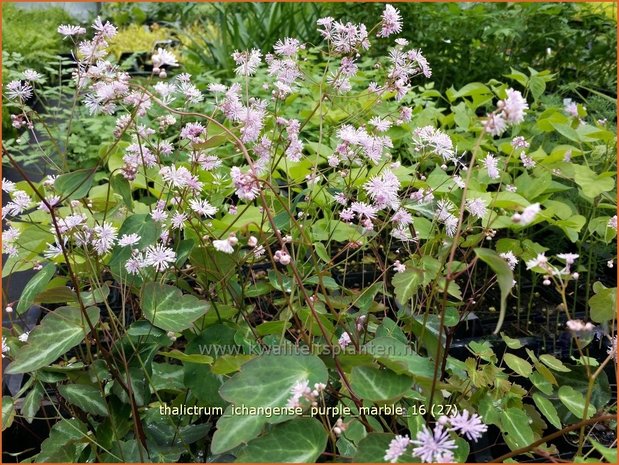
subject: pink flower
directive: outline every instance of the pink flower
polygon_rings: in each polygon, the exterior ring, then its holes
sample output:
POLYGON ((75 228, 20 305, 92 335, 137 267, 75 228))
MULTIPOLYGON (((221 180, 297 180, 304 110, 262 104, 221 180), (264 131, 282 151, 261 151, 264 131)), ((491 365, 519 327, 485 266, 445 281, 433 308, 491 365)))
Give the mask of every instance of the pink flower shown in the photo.
POLYGON ((501 176, 498 167, 498 161, 492 154, 488 153, 485 159, 482 160, 482 162, 486 168, 488 176, 492 179, 497 179, 501 176))
POLYGON ((444 161, 455 160, 455 152, 451 138, 444 132, 431 126, 424 126, 413 131, 413 141, 416 151, 429 150, 441 156, 444 161))
POLYGON ((377 36, 382 37, 388 37, 395 33, 400 33, 402 29, 402 19, 399 11, 390 4, 386 4, 382 16, 381 30, 377 34, 377 36))
POLYGON ((524 119, 525 111, 529 108, 527 103, 520 92, 510 88, 506 90, 507 97, 504 101, 503 109, 507 122, 511 124, 520 124, 524 119))
POLYGON ((446 454, 457 448, 455 441, 451 439, 448 432, 441 424, 435 426, 434 432, 424 425, 422 430, 418 432, 416 439, 409 442, 417 446, 413 450, 413 455, 419 457, 422 461, 427 463, 438 462, 437 458, 441 458, 446 454))
POLYGON ((521 136, 516 136, 518 137, 513 138, 511 142, 512 147, 515 149, 525 149, 529 147, 530 145, 526 140, 525 138, 521 136))
POLYGON ((484 126, 485 131, 494 136, 501 136, 505 131, 507 127, 507 124, 502 114, 490 113, 487 117, 484 126))
POLYGON ((396 176, 390 170, 386 170, 379 175, 374 177, 364 184, 363 188, 374 203, 375 207, 379 209, 389 207, 396 210, 400 204, 400 200, 398 196, 398 191, 400 187, 400 182, 396 176))
POLYGON ((234 251, 234 247, 238 242, 238 240, 232 232, 227 239, 219 240, 214 240, 213 243, 214 248, 219 251, 228 254, 232 254, 234 251))
POLYGON ((575 261, 579 256, 578 254, 570 253, 563 253, 561 254, 557 254, 557 257, 565 261, 567 265, 572 265, 575 261))
POLYGON ((471 414, 466 409, 448 419, 450 422, 453 430, 463 435, 468 439, 476 442, 482 437, 483 433, 487 431, 488 427, 482 421, 480 416, 476 414, 471 414))
POLYGON ((201 123, 197 122, 198 123, 188 123, 181 129, 180 138, 187 139, 193 142, 198 143, 202 141, 201 136, 206 133, 206 129, 201 123))
POLYGON ((345 54, 362 49, 367 49, 371 46, 368 38, 367 27, 363 24, 356 24, 348 23, 344 24, 338 21, 334 21, 333 18, 327 17, 318 20, 318 25, 322 27, 319 32, 331 45, 336 53, 345 54))
POLYGON ((259 183, 257 179, 254 175, 249 173, 245 174, 241 172, 239 167, 232 167, 230 174, 234 185, 236 189, 236 194, 240 199, 252 201, 259 195, 260 191, 259 183))
POLYGON ((256 71, 261 62, 262 55, 260 51, 256 49, 252 49, 251 51, 247 51, 241 52, 236 51, 232 54, 232 58, 238 66, 235 70, 237 75, 245 76, 249 76, 254 75, 256 71))
POLYGON ((373 206, 363 202, 353 202, 351 205, 351 210, 359 215, 360 219, 364 217, 370 220, 374 219, 378 210, 377 208, 373 206))
POLYGON ((158 48, 156 53, 152 55, 153 68, 160 68, 164 66, 174 67, 178 66, 178 62, 174 54, 162 48, 158 48))
POLYGON ((31 85, 27 82, 23 83, 19 80, 15 80, 8 83, 6 87, 7 89, 7 97, 12 100, 18 100, 25 101, 31 98, 34 90, 31 85))
POLYGON ((60 25, 57 30, 58 33, 66 37, 77 35, 82 35, 86 33, 86 29, 80 26, 72 25, 60 25))
POLYGON ((160 272, 168 269, 170 265, 174 263, 176 259, 176 253, 170 248, 166 247, 161 244, 153 246, 149 246, 146 250, 144 259, 144 263, 148 266, 153 266, 156 271, 160 272))
POLYGON ((115 36, 117 32, 117 28, 109 22, 103 23, 100 17, 97 17, 91 27, 96 31, 96 34, 102 37, 107 39, 111 38, 115 36))
POLYGON ((507 261, 508 265, 511 270, 514 270, 518 262, 518 260, 515 256, 512 251, 509 251, 504 253, 500 253, 501 258, 502 258, 507 261))
POLYGON ((564 109, 565 113, 572 117, 578 117, 578 108, 576 103, 572 101, 573 100, 568 98, 563 100, 564 109))
POLYGON ((485 201, 481 198, 477 198, 473 199, 466 199, 466 207, 472 215, 478 218, 482 218, 486 215, 487 211, 487 205, 485 201))
POLYGON ((400 457, 406 452, 406 449, 412 442, 408 436, 408 435, 403 436, 398 435, 390 442, 389 447, 385 452, 384 460, 392 463, 396 463, 400 457))
POLYGON ((119 239, 118 244, 120 247, 124 247, 134 245, 138 243, 141 239, 141 236, 135 233, 131 233, 133 234, 125 234, 119 239))
POLYGON ((527 268, 527 269, 531 269, 537 267, 544 267, 548 264, 548 260, 544 253, 542 253, 535 256, 537 257, 533 259, 526 262, 527 268))
POLYGON ((349 334, 347 333, 349 332, 343 332, 338 341, 338 343, 342 349, 346 347, 352 342, 349 334))
POLYGON ((108 252, 112 249, 116 241, 117 235, 117 229, 107 222, 100 226, 96 226, 93 228, 94 238, 92 242, 94 248, 99 255, 103 255, 108 252))
POLYGON ((393 267, 397 273, 401 273, 405 271, 407 267, 398 260, 396 260, 393 265, 393 267))
POLYGON ((274 47, 274 51, 279 55, 290 57, 291 56, 296 55, 301 47, 300 41, 298 39, 290 38, 286 38, 282 40, 278 40, 274 47))
POLYGON ((512 221, 519 224, 524 226, 529 224, 534 221, 538 214, 541 210, 539 203, 535 203, 526 207, 521 214, 516 213, 512 217, 512 221))

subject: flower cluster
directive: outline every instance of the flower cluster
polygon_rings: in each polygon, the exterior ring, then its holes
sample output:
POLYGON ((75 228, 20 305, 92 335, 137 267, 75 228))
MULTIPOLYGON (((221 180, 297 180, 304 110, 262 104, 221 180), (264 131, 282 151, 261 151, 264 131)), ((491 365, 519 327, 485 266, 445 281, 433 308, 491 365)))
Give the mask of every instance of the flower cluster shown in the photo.
POLYGON ((454 462, 453 452, 456 448, 456 443, 449 432, 455 432, 461 434, 469 440, 476 442, 487 431, 487 427, 477 414, 471 414, 468 410, 463 411, 450 417, 442 416, 437 422, 436 426, 432 429, 425 425, 417 434, 416 438, 411 440, 408 436, 398 435, 393 439, 385 453, 384 459, 395 464, 406 451, 409 444, 415 445, 411 453, 425 463, 450 463, 454 462))
POLYGON ((499 100, 496 111, 488 115, 485 124, 485 131, 494 136, 501 136, 505 131, 509 125, 515 125, 524 121, 525 114, 528 109, 528 104, 519 91, 510 88, 506 90, 507 97, 503 100, 499 100))
POLYGON ((309 387, 309 381, 307 379, 296 382, 292 387, 290 391, 291 395, 287 403, 287 408, 297 408, 303 406, 302 401, 303 400, 307 401, 312 407, 318 405, 318 399, 319 397, 326 387, 326 385, 322 383, 315 383, 313 389, 309 387))

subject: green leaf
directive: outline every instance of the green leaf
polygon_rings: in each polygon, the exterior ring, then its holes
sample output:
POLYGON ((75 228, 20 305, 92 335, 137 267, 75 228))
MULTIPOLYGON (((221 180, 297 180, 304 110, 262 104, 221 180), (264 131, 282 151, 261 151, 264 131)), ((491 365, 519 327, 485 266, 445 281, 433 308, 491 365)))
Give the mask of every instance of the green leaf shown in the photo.
POLYGON ((384 401, 399 398, 411 389, 412 385, 412 380, 409 376, 403 375, 399 375, 388 369, 382 369, 365 366, 357 366, 353 368, 351 375, 351 385, 353 392, 359 397, 371 401, 384 401))
POLYGON ((522 348, 523 346, 519 339, 515 339, 508 336, 502 332, 500 334, 503 340, 510 349, 516 350, 522 348))
POLYGON ((588 302, 589 303, 591 319, 596 322, 601 323, 616 319, 617 299, 617 288, 606 288, 601 283, 597 282, 593 284, 593 288, 595 295, 590 298, 588 302))
POLYGON ((505 354, 503 359, 507 366, 521 376, 528 377, 532 374, 533 368, 531 364, 525 360, 512 354, 509 353, 505 354))
POLYGON ((409 301, 422 283, 423 277, 423 270, 416 268, 409 268, 403 272, 395 274, 392 279, 397 301, 403 305, 407 305, 409 301))
POLYGON ((11 426, 15 417, 15 408, 13 399, 9 396, 2 396, 2 432, 11 426))
MULTIPOLYGON (((258 357, 244 364, 238 373, 224 383, 219 392, 222 398, 236 405, 243 405, 249 407, 285 407, 290 396, 290 391, 296 383, 308 380, 310 387, 317 383, 328 383, 328 371, 321 359, 313 355, 269 355, 258 357)), ((268 423, 277 423, 288 417, 280 415, 268 418, 268 423)))
POLYGON ((204 364, 209 365, 213 363, 213 357, 207 355, 197 354, 186 354, 176 349, 168 352, 159 352, 159 355, 175 359, 180 361, 198 364, 204 364))
POLYGON ((142 239, 132 247, 139 249, 142 249, 155 243, 161 234, 161 226, 150 217, 152 216, 145 214, 136 214, 128 217, 122 224, 118 232, 118 237, 122 237, 123 235, 138 234, 142 239))
POLYGON ((556 429, 561 429, 561 422, 558 416, 557 411, 552 402, 537 392, 532 395, 534 402, 540 411, 556 429))
POLYGON ((426 424, 424 419, 422 415, 414 414, 410 411, 413 409, 409 409, 409 416, 407 420, 407 425, 409 429, 410 435, 412 438, 416 437, 418 432, 422 431, 423 426, 426 424))
POLYGON ((58 387, 60 393, 66 401, 76 406, 85 412, 94 415, 105 416, 109 415, 105 401, 104 401, 100 390, 93 386, 81 384, 66 384, 58 387))
POLYGON ((104 454, 103 457, 102 462, 110 462, 112 463, 120 461, 124 463, 139 463, 143 460, 140 457, 147 458, 148 456, 142 445, 135 439, 131 439, 126 441, 120 440, 116 441, 111 448, 109 454, 104 454), (140 449, 142 449, 142 455, 140 455, 140 449))
POLYGON ((551 122, 552 127, 558 132, 565 137, 570 140, 576 142, 582 142, 581 138, 578 132, 568 124, 561 123, 555 122, 551 122))
POLYGON ((478 258, 485 262, 496 274, 500 289, 501 298, 500 303, 500 310, 499 319, 493 334, 498 334, 504 321, 506 310, 506 304, 507 298, 513 286, 513 273, 506 261, 497 254, 494 250, 480 248, 476 248, 474 251, 478 258))
POLYGON ((300 418, 276 426, 265 435, 250 442, 238 455, 236 462, 255 463, 314 463, 325 450, 328 437, 328 433, 320 422, 314 418, 300 418))
POLYGON ((615 464, 618 462, 617 452, 617 448, 611 448, 604 446, 598 442, 590 438, 589 440, 597 452, 599 452, 604 458, 606 460, 610 463, 615 464))
POLYGON ((547 395, 551 395, 553 391, 552 385, 543 375, 536 371, 536 372, 532 373, 530 377, 531 382, 535 385, 535 387, 545 394, 547 395))
POLYGON ((529 418, 526 412, 513 406, 500 413, 500 417, 501 429, 504 434, 504 437, 511 450, 515 450, 521 448, 526 447, 534 441, 534 434, 529 423, 529 418))
POLYGON ((454 451, 454 461, 457 463, 466 463, 470 452, 470 448, 469 444, 466 439, 460 437, 456 437, 455 442, 457 447, 454 451))
POLYGON ((508 78, 513 79, 523 86, 523 87, 527 87, 528 81, 529 79, 527 75, 513 68, 511 68, 511 72, 510 74, 506 74, 503 76, 508 78))
MULTIPOLYGON (((71 307, 60 307, 46 315, 30 334, 27 344, 20 348, 17 352, 14 360, 7 368, 5 372, 11 374, 31 372, 49 365, 72 348, 79 344, 90 331, 90 329, 79 308, 71 307)), ((99 322, 99 307, 90 307, 85 311, 93 327, 99 322)))
POLYGON ((248 442, 258 436, 266 422, 266 417, 257 415, 232 415, 232 406, 229 406, 217 422, 217 429, 214 434, 211 444, 211 452, 214 454, 220 454, 240 445, 248 442))
POLYGON ((93 306, 97 304, 105 302, 110 293, 110 289, 107 284, 104 284, 100 287, 96 287, 90 291, 81 293, 80 297, 82 298, 83 305, 88 306, 93 306))
MULTIPOLYGON (((346 429, 344 433, 345 437, 355 443, 357 443, 367 436, 367 432, 365 426, 357 419, 353 419, 349 421, 348 420, 346 429)), ((414 436, 415 434, 411 429, 411 435, 414 436)), ((410 428, 410 421, 409 423, 409 430, 410 428)))
POLYGON ((191 295, 183 295, 181 290, 173 286, 150 282, 144 285, 142 292, 142 307, 145 318, 154 325, 167 331, 172 331, 179 332, 192 326, 193 322, 208 312, 210 305, 207 301, 199 299, 191 295))
POLYGON ((183 382, 183 377, 184 371, 182 365, 163 363, 153 363, 152 366, 153 371, 151 379, 152 383, 152 388, 154 391, 169 390, 185 391, 185 386, 183 382))
POLYGON ((86 426, 79 420, 74 418, 69 420, 65 419, 61 420, 53 426, 49 435, 41 444, 41 451, 32 460, 37 463, 70 463, 77 462, 80 454, 89 444, 86 426))
POLYGON ((540 360, 547 366, 551 369, 558 372, 569 372, 572 370, 567 367, 559 360, 555 357, 551 355, 547 354, 540 355, 540 360))
POLYGON ((607 174, 598 175, 587 166, 583 165, 573 165, 574 173, 574 180, 580 187, 584 195, 590 198, 594 198, 604 192, 609 192, 615 188, 615 182, 614 178, 607 174))
POLYGON ((434 378, 434 364, 429 358, 423 357, 413 352, 412 348, 398 340, 391 337, 377 337, 364 346, 364 352, 373 355, 380 362, 397 374, 405 373, 411 376, 429 379, 434 378))
POLYGON ((54 183, 56 189, 64 198, 71 200, 80 199, 88 195, 89 192, 94 180, 95 171, 92 169, 83 169, 58 176, 54 183))
POLYGON ((531 91, 533 98, 537 101, 543 94, 546 88, 545 80, 541 77, 537 76, 532 76, 529 82, 529 87, 531 91))
MULTIPOLYGON (((558 394, 561 401, 576 417, 582 419, 585 411, 585 399, 583 394, 572 387, 563 385, 559 389, 558 394)), ((587 410, 586 419, 590 418, 594 415, 596 410, 593 405, 589 404, 587 410)))
POLYGON ((25 398, 22 406, 21 413, 24 418, 28 423, 32 423, 33 420, 41 405, 42 400, 45 392, 43 387, 41 383, 36 383, 34 386, 25 398))
POLYGON ((353 241, 361 239, 361 235, 355 226, 335 220, 331 220, 324 218, 318 220, 312 225, 311 230, 314 241, 326 241, 330 240, 340 242, 353 241))
POLYGON ((328 263, 332 260, 326 248, 322 243, 318 242, 317 241, 314 245, 315 251, 317 255, 320 259, 326 263, 328 263))
POLYGON ((66 286, 58 286, 47 289, 37 294, 34 300, 34 303, 43 303, 47 304, 54 303, 66 303, 72 301, 76 301, 77 299, 76 293, 66 286))
POLYGON ((129 181, 125 177, 120 174, 115 175, 110 177, 110 184, 113 190, 117 193, 122 197, 125 204, 130 211, 133 211, 133 200, 131 191, 131 187, 129 181))
POLYGON ((50 263, 33 276, 23 289, 19 302, 16 308, 16 312, 19 316, 24 312, 29 309, 34 302, 36 298, 45 288, 56 272, 56 268, 54 264, 50 263))

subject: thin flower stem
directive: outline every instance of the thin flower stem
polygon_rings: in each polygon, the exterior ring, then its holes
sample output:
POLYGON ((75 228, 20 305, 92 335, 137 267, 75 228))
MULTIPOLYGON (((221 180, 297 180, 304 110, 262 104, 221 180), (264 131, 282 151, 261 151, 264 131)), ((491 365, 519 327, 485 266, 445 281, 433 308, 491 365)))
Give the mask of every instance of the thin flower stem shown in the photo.
POLYGON ((492 463, 499 463, 513 457, 527 453, 539 446, 547 442, 560 437, 567 433, 589 425, 607 421, 616 420, 616 415, 604 414, 606 415, 600 415, 590 419, 581 421, 577 423, 573 424, 533 442, 529 445, 515 450, 491 460, 492 463))

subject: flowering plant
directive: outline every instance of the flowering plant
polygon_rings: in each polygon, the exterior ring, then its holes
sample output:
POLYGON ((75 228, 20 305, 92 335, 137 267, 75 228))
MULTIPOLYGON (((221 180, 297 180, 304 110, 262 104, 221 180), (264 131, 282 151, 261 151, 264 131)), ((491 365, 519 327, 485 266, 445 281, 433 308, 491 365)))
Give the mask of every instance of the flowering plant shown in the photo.
MULTIPOLYGON (((593 280, 592 268, 578 267, 585 238, 609 245, 616 237, 614 154, 615 135, 601 121, 589 123, 584 108, 546 108, 539 102, 550 73, 511 74, 521 91, 500 82, 473 83, 442 96, 425 83, 433 73, 422 52, 396 36, 403 28, 398 10, 388 4, 374 28, 323 17, 317 25, 325 43, 315 47, 285 37, 268 53, 257 49, 234 52, 237 79, 199 89, 187 73, 173 74, 181 65, 173 52, 159 47, 152 56, 151 78, 138 82, 107 59, 107 47, 117 28, 97 18, 90 33, 81 26, 61 25, 57 31, 74 44, 73 101, 96 115, 115 115, 114 141, 99 148, 97 166, 17 183, 2 180, 9 201, 2 210, 9 227, 3 232, 4 276, 30 269, 37 271, 17 300, 6 305, 12 326, 3 338, 3 357, 10 361, 5 373, 29 376, 18 394, 3 398, 3 429, 18 415, 31 422, 47 399, 58 418, 35 461, 219 461, 231 455, 238 461, 310 461, 347 458, 357 462, 465 462, 493 425, 508 447, 495 460, 526 454, 558 455, 552 431, 579 431, 574 456, 612 457, 616 452, 588 434, 590 425, 611 429, 610 396, 605 368, 614 357, 615 290, 593 280), (507 302, 521 299, 520 281, 538 276, 551 289, 574 346, 574 365, 531 349, 501 330, 514 318, 507 302), (458 330, 493 301, 499 308, 492 341, 469 341, 466 356, 458 358, 451 351, 458 330), (576 291, 586 270, 587 322, 577 322, 576 291), (34 303, 47 311, 36 327, 25 326, 23 316, 34 303), (374 57, 370 51, 373 40, 393 40, 388 57, 374 57), (566 248, 557 250, 536 235, 550 227, 566 248), (600 358, 591 347, 610 346, 600 358), (172 406, 187 414, 170 415, 172 406)), ((44 120, 28 104, 37 89, 37 76, 29 71, 5 86, 5 97, 21 109, 12 124, 19 130, 34 131, 44 120)), ((23 173, 9 149, 2 155, 23 173)))

